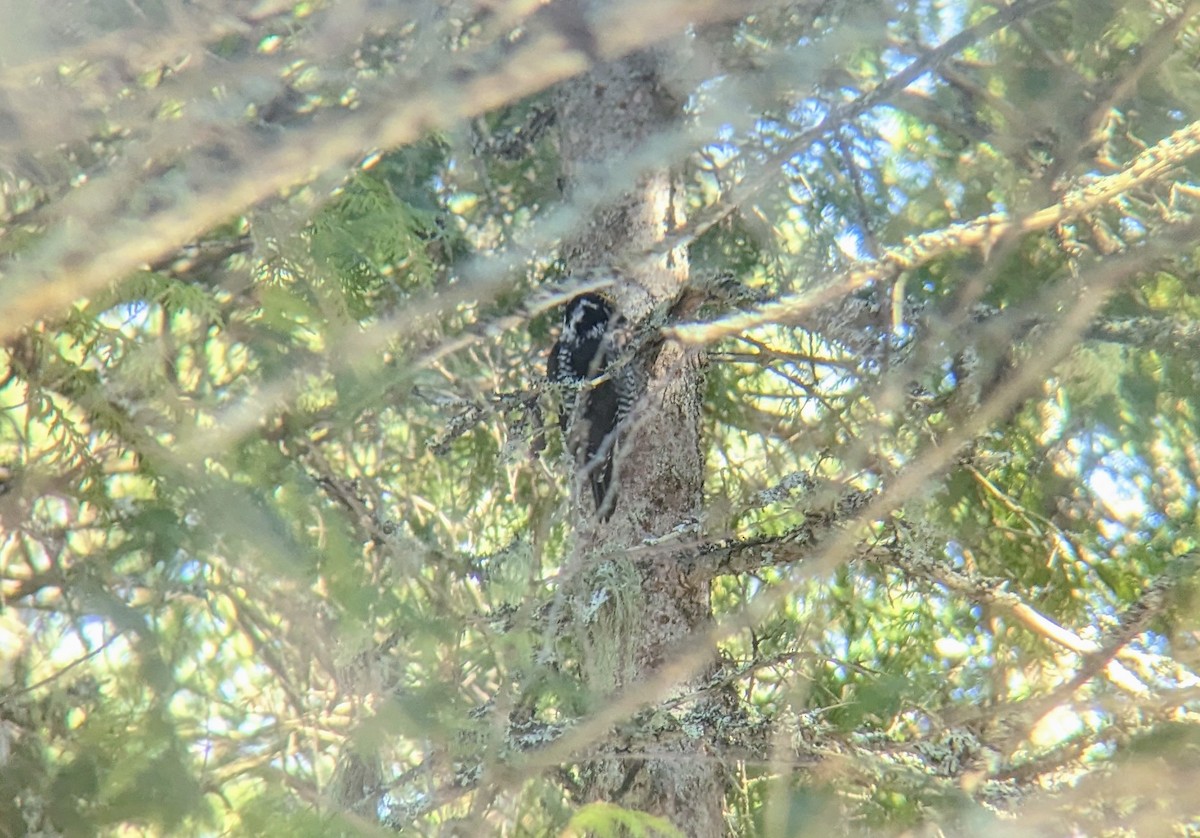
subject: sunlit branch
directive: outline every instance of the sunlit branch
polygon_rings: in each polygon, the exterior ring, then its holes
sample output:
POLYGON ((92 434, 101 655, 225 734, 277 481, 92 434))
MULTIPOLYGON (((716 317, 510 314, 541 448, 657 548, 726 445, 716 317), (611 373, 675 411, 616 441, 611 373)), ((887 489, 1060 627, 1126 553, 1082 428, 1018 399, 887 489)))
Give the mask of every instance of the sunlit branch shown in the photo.
POLYGON ((1001 241, 1013 236, 1045 231, 1083 216, 1117 200, 1132 190, 1166 178, 1178 166, 1200 152, 1200 120, 1183 127, 1140 154, 1122 171, 1113 175, 1078 180, 1059 202, 1020 218, 1000 212, 912 237, 899 247, 888 250, 883 256, 841 273, 814 291, 786 296, 755 311, 727 317, 711 323, 684 325, 668 330, 668 335, 685 343, 699 344, 711 342, 771 323, 791 323, 804 314, 876 281, 887 281, 944 255, 964 249, 976 249, 986 254, 1001 241))
POLYGON ((975 25, 962 30, 935 48, 927 51, 876 87, 848 102, 833 108, 817 125, 799 132, 788 141, 784 149, 769 155, 759 165, 756 173, 738 183, 709 211, 696 214, 681 231, 665 238, 659 247, 662 252, 689 244, 748 203, 752 197, 778 183, 780 167, 802 150, 903 91, 923 76, 967 47, 1019 20, 1053 4, 1053 0, 1030 0, 1007 6, 975 25))
MULTIPOLYGON (((856 519, 835 530, 831 539, 800 573, 762 591, 739 611, 726 616, 717 625, 679 645, 650 678, 625 688, 543 750, 529 756, 529 762, 514 771, 510 781, 518 782, 567 759, 602 738, 610 726, 628 717, 642 707, 668 695, 673 686, 692 678, 724 639, 757 624, 794 593, 802 581, 827 572, 854 555, 863 529, 917 495, 959 457, 957 453, 999 418, 1011 411, 1042 383, 1051 369, 1067 355, 1112 290, 1156 255, 1174 246, 1174 241, 1161 240, 1126 258, 1114 257, 1076 280, 1087 283, 1091 296, 1063 312, 1055 330, 1037 340, 1031 361, 993 390, 984 403, 944 437, 937 446, 927 450, 894 475, 894 479, 863 508, 856 519)), ((1194 234, 1194 225, 1174 231, 1183 240, 1194 234)))
MULTIPOLYGON (((6 318, 0 325, 0 339, 8 338, 35 319, 51 315, 192 240, 241 211, 348 162, 372 148, 391 148, 413 141, 431 129, 502 106, 577 73, 585 67, 583 56, 554 32, 536 34, 517 49, 491 56, 463 54, 463 62, 439 62, 433 77, 415 80, 407 88, 421 93, 397 102, 390 84, 387 98, 356 110, 338 112, 336 122, 318 119, 281 137, 263 134, 251 125, 210 139, 190 153, 186 180, 166 172, 170 184, 155 201, 148 200, 146 186, 130 192, 117 176, 99 176, 85 188, 87 199, 56 232, 16 263, 7 264, 6 318)), ((607 27, 596 35, 606 55, 615 57, 654 43, 692 23, 740 16, 750 10, 740 4, 673 1, 608 10, 607 27), (641 26, 622 26, 621 15, 637 13, 641 26)))
MULTIPOLYGON (((1010 614, 1023 626, 1038 635, 1078 654, 1096 656, 1103 651, 1102 645, 1085 639, 1046 616, 1009 590, 1006 581, 1001 579, 988 579, 951 567, 945 562, 918 558, 908 551, 898 550, 886 553, 888 560, 913 577, 929 579, 977 603, 993 605, 1010 614)), ((1147 687, 1119 662, 1110 658, 1117 653, 1118 646, 1100 668, 1114 684, 1134 694, 1143 695, 1147 693, 1147 687)))

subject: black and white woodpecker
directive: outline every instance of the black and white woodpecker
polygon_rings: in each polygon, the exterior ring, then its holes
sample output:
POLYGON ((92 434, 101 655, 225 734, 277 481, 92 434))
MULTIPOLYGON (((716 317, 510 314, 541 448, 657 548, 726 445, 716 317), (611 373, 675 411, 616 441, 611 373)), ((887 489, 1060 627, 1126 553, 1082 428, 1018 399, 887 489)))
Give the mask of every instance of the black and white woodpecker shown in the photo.
POLYGON ((563 395, 560 424, 577 469, 590 486, 597 513, 602 521, 610 517, 616 502, 613 474, 622 425, 632 412, 637 396, 637 380, 630 363, 613 366, 618 357, 621 320, 608 300, 596 293, 585 293, 570 300, 565 306, 562 332, 550 352, 547 365, 547 379, 560 386, 563 395))

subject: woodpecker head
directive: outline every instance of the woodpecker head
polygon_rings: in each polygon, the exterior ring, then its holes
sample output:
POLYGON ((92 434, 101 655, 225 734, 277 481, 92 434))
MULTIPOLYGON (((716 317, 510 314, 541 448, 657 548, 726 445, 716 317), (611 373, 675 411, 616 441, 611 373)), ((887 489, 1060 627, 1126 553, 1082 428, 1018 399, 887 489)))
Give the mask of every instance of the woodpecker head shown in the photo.
POLYGON ((548 378, 560 383, 579 382, 593 377, 599 373, 608 361, 607 353, 608 337, 614 315, 613 308, 607 299, 597 293, 586 293, 570 299, 564 307, 562 332, 548 359, 548 378))
POLYGON ((584 293, 570 300, 565 306, 563 336, 569 340, 599 340, 607 330, 613 312, 611 304, 601 295, 594 293, 584 293))

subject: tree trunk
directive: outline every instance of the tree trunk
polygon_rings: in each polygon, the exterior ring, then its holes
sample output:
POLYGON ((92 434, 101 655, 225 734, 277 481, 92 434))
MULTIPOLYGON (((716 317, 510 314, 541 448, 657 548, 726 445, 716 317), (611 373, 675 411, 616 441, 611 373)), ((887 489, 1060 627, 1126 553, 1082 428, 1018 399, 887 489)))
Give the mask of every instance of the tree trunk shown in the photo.
MULTIPOLYGON (((606 523, 580 524, 581 550, 592 567, 614 561, 630 572, 603 577, 637 589, 619 594, 625 604, 604 620, 589 620, 583 647, 596 657, 582 662, 593 695, 601 698, 612 690, 651 680, 673 646, 708 623, 711 616, 708 587, 689 586, 674 567, 652 559, 630 562, 619 549, 665 533, 699 514, 702 498, 703 462, 699 426, 702 385, 701 356, 670 342, 651 358, 642 360, 646 390, 618 451, 615 479, 619 494, 614 514, 606 523)), ((613 165, 673 128, 681 115, 681 100, 664 86, 657 53, 645 52, 605 64, 563 86, 558 105, 565 187, 569 195, 583 202, 606 184, 626 176, 613 165)), ((617 269, 618 281, 611 291, 621 312, 633 322, 677 295, 689 272, 684 250, 659 253, 663 239, 683 223, 682 193, 676 173, 660 168, 636 173, 634 188, 598 205, 579 234, 563 248, 570 272, 617 269)), ((688 836, 723 835, 723 768, 706 752, 706 737, 690 738, 677 730, 657 743, 648 736, 619 756, 593 761, 583 773, 589 798, 666 817, 688 836)), ((695 685, 679 684, 675 691, 683 694, 695 685)))

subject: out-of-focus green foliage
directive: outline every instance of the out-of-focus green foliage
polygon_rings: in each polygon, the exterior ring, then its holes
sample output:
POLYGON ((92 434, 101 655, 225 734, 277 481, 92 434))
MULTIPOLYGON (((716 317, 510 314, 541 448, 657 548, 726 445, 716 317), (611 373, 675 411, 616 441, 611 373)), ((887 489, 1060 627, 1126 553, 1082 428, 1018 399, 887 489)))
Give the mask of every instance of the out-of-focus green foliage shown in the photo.
MULTIPOLYGON (((102 177, 150 204, 186 193, 188 171, 249 148, 309 151, 354 124, 358 162, 252 202, 181 250, 41 321, 19 324, 0 352, 0 834, 452 834, 673 834, 651 816, 578 798, 580 765, 529 757, 607 700, 584 689, 588 627, 622 604, 622 574, 600 562, 592 601, 570 599, 560 583, 579 568, 554 397, 539 388, 557 317, 536 294, 568 273, 554 247, 587 216, 560 195, 552 93, 495 95, 522 11, 461 4, 343 10, 338 3, 275 4, 192 28, 167 4, 90 3, 72 28, 13 18, 30 39, 1 77, 32 83, 44 106, 7 83, 0 104, 0 277, 55 254, 102 177), (433 66, 447 86, 470 70, 491 81, 443 103, 444 118, 405 148, 375 150, 360 115, 395 121, 443 89, 418 83, 433 66), (110 39, 155 47, 127 57, 110 39)), ((827 301, 712 343, 705 390, 706 506, 698 537, 708 547, 763 540, 756 566, 712 581, 718 624, 775 592, 781 601, 712 651, 730 711, 711 754, 729 765, 728 820, 735 835, 899 833, 909 828, 982 835, 1012 817, 1052 833, 1195 830, 1196 625, 1186 556, 1200 539, 1200 302, 1194 238, 1175 234, 1195 213, 1197 159, 1188 158, 1089 212, 978 248, 948 248, 894 276, 843 288, 845 272, 924 234, 995 212, 1023 219, 1107 175, 1200 116, 1196 5, 1065 1, 1013 12, 1011 23, 932 60, 931 49, 997 13, 993 4, 880 2, 776 6, 666 47, 686 113, 682 134, 637 152, 683 173, 690 218, 709 220, 689 249, 707 320, 796 293, 827 301), (955 452, 871 521, 844 517, 857 546, 845 556, 775 561, 847 493, 888 491, 944 444, 955 452), (1040 369, 1060 328, 1066 345, 1039 383, 964 441, 954 436, 1023 369, 1040 369), (1170 599, 1124 637, 1122 622, 1158 579, 1175 579, 1170 599), (1088 292, 1109 296, 1081 335, 1061 325, 1088 292), (930 69, 892 90, 889 79, 923 56, 930 69), (1122 282, 1101 281, 1113 264, 1127 265, 1122 282)), ((676 736, 715 734, 679 709, 682 699, 605 732, 635 757, 676 736)), ((110 222, 136 241, 158 234, 117 214, 110 222)), ((614 162, 614 189, 636 186, 614 162)))

